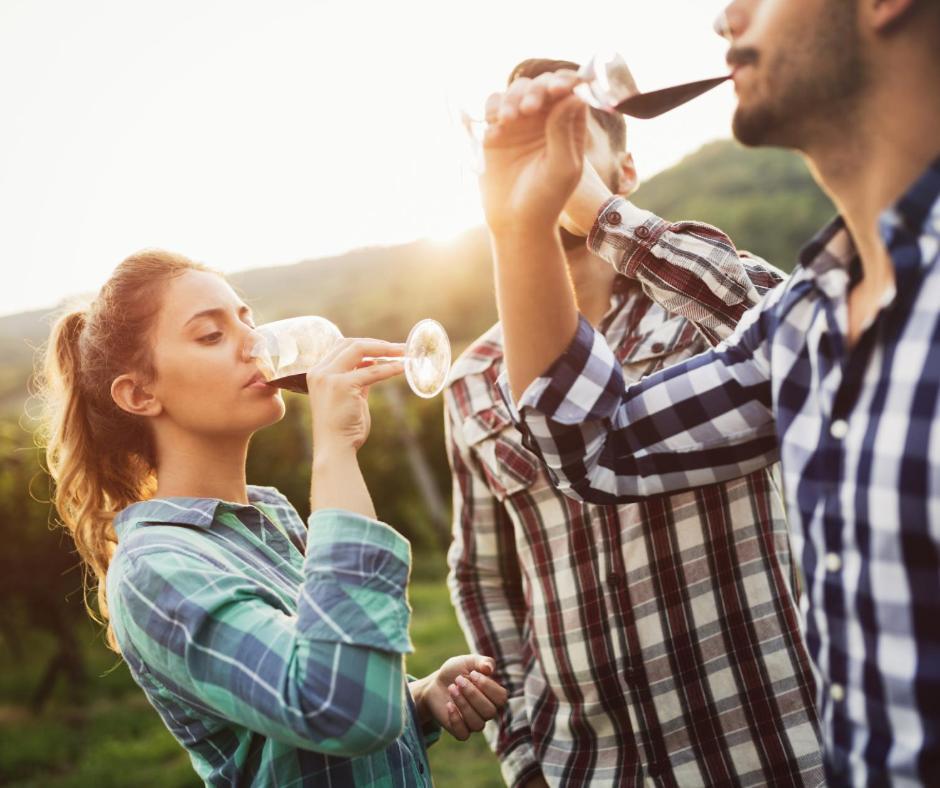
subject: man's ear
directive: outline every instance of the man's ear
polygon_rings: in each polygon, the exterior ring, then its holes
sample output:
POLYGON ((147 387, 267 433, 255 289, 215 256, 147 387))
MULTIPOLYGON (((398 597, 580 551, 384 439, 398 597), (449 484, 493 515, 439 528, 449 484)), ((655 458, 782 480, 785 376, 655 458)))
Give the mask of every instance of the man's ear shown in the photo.
POLYGON ((617 175, 617 193, 625 197, 629 197, 637 187, 638 183, 638 178, 635 164, 632 153, 625 152, 621 154, 618 164, 617 175))
POLYGON ((868 21, 874 31, 882 32, 897 22, 910 11, 917 4, 917 0, 865 0, 868 7, 868 21))
POLYGON ((126 412, 138 416, 153 417, 162 413, 162 405, 156 397, 131 374, 123 374, 113 381, 111 387, 111 396, 117 406, 126 412))

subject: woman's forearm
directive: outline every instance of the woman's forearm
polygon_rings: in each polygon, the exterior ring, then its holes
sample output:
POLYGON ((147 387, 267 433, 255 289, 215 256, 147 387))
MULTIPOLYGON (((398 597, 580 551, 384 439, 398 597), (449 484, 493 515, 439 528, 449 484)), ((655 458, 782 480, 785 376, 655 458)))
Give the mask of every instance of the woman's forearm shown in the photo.
POLYGON ((375 508, 359 466, 356 450, 350 446, 314 448, 310 496, 311 512, 326 509, 342 509, 376 519, 375 508))

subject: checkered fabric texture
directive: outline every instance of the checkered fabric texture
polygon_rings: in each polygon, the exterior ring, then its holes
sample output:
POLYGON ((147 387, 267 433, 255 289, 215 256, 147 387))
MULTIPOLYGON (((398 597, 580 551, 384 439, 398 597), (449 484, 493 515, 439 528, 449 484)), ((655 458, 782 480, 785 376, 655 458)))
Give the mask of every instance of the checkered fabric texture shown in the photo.
MULTIPOLYGON (((554 478, 571 496, 608 504, 731 479, 782 458, 784 491, 803 576, 806 641, 818 675, 818 707, 823 727, 829 783, 837 785, 940 785, 940 306, 940 160, 936 161, 880 219, 879 232, 895 266, 896 286, 853 347, 847 347, 848 293, 862 275, 860 259, 842 220, 837 218, 808 245, 795 272, 743 317, 734 333, 715 348, 625 388, 618 361, 601 336, 583 320, 569 349, 520 398, 523 423, 554 478)), ((676 302, 685 294, 703 310, 733 294, 725 280, 703 270, 698 260, 675 254, 658 282, 673 283, 676 302)), ((603 246, 613 204, 601 216, 594 241, 603 246)), ((629 268, 633 250, 626 248, 617 264, 629 268)))
POLYGON ((107 575, 108 600, 116 637, 132 675, 176 739, 187 750, 197 773, 208 785, 335 786, 431 786, 425 747, 407 687, 402 655, 411 651, 406 587, 411 559, 409 543, 385 524, 346 512, 331 509, 313 513, 307 528, 291 504, 276 489, 249 486, 249 505, 194 498, 163 498, 137 503, 124 510, 114 522, 119 544, 107 575))

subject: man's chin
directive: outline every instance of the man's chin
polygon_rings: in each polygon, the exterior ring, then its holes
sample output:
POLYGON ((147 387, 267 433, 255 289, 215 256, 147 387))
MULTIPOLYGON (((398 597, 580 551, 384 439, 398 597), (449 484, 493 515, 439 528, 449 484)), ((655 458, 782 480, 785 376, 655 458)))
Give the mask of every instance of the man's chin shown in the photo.
POLYGON ((736 140, 745 146, 754 147, 773 144, 771 140, 776 123, 772 113, 759 108, 743 108, 739 106, 735 112, 732 123, 732 131, 736 140))

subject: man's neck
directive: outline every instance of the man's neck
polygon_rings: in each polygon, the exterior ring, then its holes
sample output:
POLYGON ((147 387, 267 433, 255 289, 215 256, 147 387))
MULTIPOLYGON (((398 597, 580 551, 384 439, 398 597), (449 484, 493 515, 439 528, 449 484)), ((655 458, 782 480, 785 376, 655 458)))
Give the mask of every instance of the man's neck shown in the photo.
POLYGON ((214 498, 237 503, 247 503, 246 463, 248 446, 248 440, 243 437, 220 438, 216 436, 206 436, 172 430, 172 434, 158 436, 157 443, 158 466, 157 477, 158 485, 155 497, 183 497, 214 498))
POLYGON ((610 263, 595 255, 585 247, 566 251, 566 260, 579 311, 593 325, 598 325, 609 309, 613 286, 617 273, 610 263))
POLYGON ((879 216, 897 201, 940 153, 940 103, 935 86, 919 92, 915 86, 916 64, 893 72, 865 99, 865 107, 834 133, 825 134, 819 142, 805 150, 817 180, 832 199, 844 219, 860 256, 866 287, 888 287, 894 282, 893 265, 879 232, 879 216))

